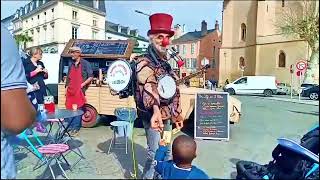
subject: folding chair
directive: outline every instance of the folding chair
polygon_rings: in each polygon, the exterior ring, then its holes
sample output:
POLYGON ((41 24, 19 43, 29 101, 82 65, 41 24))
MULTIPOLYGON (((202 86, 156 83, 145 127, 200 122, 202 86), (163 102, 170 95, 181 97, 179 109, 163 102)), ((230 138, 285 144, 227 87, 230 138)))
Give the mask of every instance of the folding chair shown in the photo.
POLYGON ((66 159, 63 154, 70 150, 69 145, 65 144, 49 144, 45 145, 40 139, 35 132, 31 129, 32 135, 36 140, 39 144, 40 147, 34 145, 30 140, 27 134, 26 133, 27 129, 20 134, 18 136, 26 141, 31 149, 31 151, 27 146, 26 148, 34 154, 35 154, 35 156, 39 158, 39 160, 33 169, 34 170, 35 170, 41 167, 46 164, 47 166, 45 170, 42 175, 42 177, 48 168, 49 168, 53 178, 55 179, 55 175, 51 167, 51 163, 54 159, 55 160, 62 172, 66 179, 67 178, 68 178, 65 172, 60 163, 62 161, 58 158, 62 157, 68 166, 70 167, 69 163, 66 159))
MULTIPOLYGON (((48 139, 51 138, 50 142, 56 143, 58 144, 62 143, 64 144, 68 142, 69 140, 73 140, 73 139, 69 133, 67 131, 69 127, 71 122, 66 126, 62 123, 64 123, 64 119, 47 119, 50 125, 47 137, 48 139), (54 135, 51 134, 52 128, 55 123, 58 125, 58 128, 54 134, 54 135), (65 135, 69 136, 67 137, 69 138, 64 139, 65 135)), ((69 168, 71 169, 82 159, 86 159, 83 155, 80 149, 78 147, 76 148, 78 152, 77 153, 74 149, 70 149, 70 150, 66 155, 71 152, 73 152, 79 156, 80 157, 73 165, 73 166, 69 168)))

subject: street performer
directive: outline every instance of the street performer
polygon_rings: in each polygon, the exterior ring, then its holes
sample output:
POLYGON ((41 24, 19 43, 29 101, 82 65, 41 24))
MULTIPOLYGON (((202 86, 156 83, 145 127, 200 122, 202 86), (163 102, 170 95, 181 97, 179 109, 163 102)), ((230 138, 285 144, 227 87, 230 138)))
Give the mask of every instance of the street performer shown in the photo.
MULTIPOLYGON (((147 53, 141 56, 135 57, 137 77, 136 100, 139 118, 142 119, 145 130, 147 141, 147 160, 143 172, 143 179, 153 179, 155 171, 153 163, 156 151, 158 148, 158 144, 161 138, 161 133, 164 131, 172 131, 172 123, 174 123, 179 130, 184 125, 182 124, 183 120, 181 116, 180 94, 177 86, 174 82, 174 88, 175 92, 174 96, 169 99, 166 99, 160 96, 158 89, 159 78, 166 74, 170 76, 175 80, 179 79, 173 71, 168 63, 169 57, 167 53, 170 43, 170 38, 175 34, 171 27, 173 19, 171 15, 162 13, 156 13, 149 17, 151 28, 148 32, 148 35, 150 44, 147 50, 147 53)), ((171 153, 169 150, 166 155, 166 160, 171 159, 171 153)), ((171 149, 170 143, 167 149, 171 149)))

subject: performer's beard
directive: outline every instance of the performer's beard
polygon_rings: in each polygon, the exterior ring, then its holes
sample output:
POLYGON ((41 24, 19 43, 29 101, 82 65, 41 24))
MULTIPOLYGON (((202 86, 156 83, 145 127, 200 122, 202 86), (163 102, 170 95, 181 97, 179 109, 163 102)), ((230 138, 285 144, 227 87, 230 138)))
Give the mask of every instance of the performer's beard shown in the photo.
POLYGON ((168 60, 169 59, 167 51, 167 48, 157 44, 154 42, 152 42, 152 44, 159 56, 165 60, 168 60))

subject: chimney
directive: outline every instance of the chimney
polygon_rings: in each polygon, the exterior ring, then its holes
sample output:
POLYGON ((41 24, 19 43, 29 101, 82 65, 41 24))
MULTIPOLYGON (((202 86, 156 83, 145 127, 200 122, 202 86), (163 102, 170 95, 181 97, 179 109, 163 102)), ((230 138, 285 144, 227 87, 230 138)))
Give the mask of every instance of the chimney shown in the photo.
POLYGON ((215 25, 215 30, 219 30, 219 25, 218 20, 216 20, 215 25))
POLYGON ((207 33, 207 23, 203 20, 201 24, 201 36, 205 36, 207 33))

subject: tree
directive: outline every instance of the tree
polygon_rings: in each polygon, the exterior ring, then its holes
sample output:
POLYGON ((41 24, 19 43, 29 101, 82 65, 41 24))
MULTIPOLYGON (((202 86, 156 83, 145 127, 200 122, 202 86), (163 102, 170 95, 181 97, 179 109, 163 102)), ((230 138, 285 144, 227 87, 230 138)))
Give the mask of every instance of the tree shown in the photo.
POLYGON ((23 47, 24 49, 26 48, 26 44, 27 42, 31 42, 33 41, 32 37, 31 37, 26 34, 18 34, 14 36, 15 39, 18 46, 22 45, 23 43, 23 47))
POLYGON ((307 83, 315 83, 315 76, 317 76, 317 71, 319 67, 319 1, 309 0, 305 0, 301 1, 297 1, 293 3, 299 6, 289 6, 282 9, 284 10, 280 12, 280 15, 278 20, 275 24, 277 31, 282 34, 288 37, 289 36, 302 39, 306 41, 309 46, 311 51, 311 55, 308 61, 308 67, 305 75, 304 82, 307 83))

